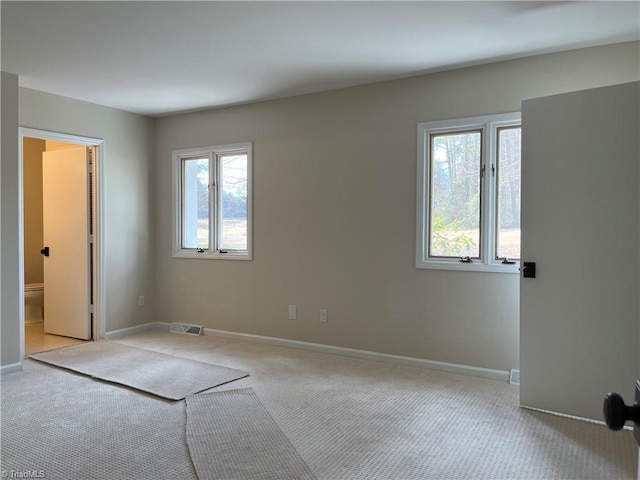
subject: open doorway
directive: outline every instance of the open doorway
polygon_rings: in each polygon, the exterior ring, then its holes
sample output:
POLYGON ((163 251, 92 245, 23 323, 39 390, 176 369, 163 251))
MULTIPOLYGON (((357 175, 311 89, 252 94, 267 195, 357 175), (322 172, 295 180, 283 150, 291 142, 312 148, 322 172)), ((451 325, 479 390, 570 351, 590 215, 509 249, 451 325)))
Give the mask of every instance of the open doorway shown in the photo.
POLYGON ((100 249, 100 159, 102 140, 30 129, 20 129, 20 212, 21 230, 20 270, 23 307, 20 312, 21 332, 21 356, 96 339, 102 335, 100 300, 102 261, 100 249))

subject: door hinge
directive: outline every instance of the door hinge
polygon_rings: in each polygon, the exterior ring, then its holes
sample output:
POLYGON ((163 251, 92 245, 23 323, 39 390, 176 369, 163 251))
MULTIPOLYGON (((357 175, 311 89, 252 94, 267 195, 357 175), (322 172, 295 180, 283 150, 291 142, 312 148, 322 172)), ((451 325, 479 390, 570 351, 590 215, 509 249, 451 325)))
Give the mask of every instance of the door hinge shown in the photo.
POLYGON ((91 233, 88 237, 88 243, 92 244, 93 242, 94 244, 94 235, 92 234, 91 233))
POLYGON ((89 313, 92 314, 94 313, 94 305, 92 304, 90 305, 89 306, 89 313))

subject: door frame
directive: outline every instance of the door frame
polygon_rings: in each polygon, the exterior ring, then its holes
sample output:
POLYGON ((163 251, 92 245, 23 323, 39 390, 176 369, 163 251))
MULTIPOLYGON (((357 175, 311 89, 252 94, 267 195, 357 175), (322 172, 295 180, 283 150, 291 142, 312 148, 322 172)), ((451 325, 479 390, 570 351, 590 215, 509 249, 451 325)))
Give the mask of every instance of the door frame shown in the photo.
MULTIPOLYGON (((19 284, 19 298, 24 299, 24 171, 23 148, 25 138, 32 138, 70 143, 87 147, 94 147, 95 155, 93 162, 93 273, 93 301, 92 340, 96 340, 105 336, 105 301, 106 291, 104 243, 103 186, 102 168, 105 155, 105 143, 103 139, 23 127, 19 127, 18 189, 19 195, 18 238, 19 284)), ((19 301, 19 355, 22 360, 25 356, 25 334, 24 301, 19 301)))

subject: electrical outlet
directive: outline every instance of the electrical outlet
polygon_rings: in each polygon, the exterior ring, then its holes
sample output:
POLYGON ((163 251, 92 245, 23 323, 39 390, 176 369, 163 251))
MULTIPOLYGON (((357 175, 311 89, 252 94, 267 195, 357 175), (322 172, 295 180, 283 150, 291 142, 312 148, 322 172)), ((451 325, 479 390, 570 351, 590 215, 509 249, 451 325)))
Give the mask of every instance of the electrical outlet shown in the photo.
POLYGON ((297 317, 297 309, 296 305, 289 305, 288 308, 288 318, 291 320, 295 320, 297 317))
POLYGON ((326 323, 327 321, 328 323, 328 311, 325 309, 321 309, 320 312, 320 322, 326 323))
POLYGON ((140 295, 138 298, 138 305, 141 307, 145 305, 145 299, 144 295, 140 295))

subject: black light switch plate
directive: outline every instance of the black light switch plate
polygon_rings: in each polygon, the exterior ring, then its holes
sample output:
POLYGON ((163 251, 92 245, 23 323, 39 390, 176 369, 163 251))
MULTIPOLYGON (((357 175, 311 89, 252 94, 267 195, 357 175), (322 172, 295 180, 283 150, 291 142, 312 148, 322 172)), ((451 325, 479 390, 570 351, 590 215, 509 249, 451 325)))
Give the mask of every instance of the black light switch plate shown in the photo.
POLYGON ((523 276, 527 278, 535 278, 536 276, 536 263, 534 262, 523 262, 523 276))
MULTIPOLYGON (((640 380, 637 380, 635 384, 635 403, 640 406, 640 380)), ((640 446, 640 428, 636 423, 634 426, 634 436, 638 445, 640 446)))

